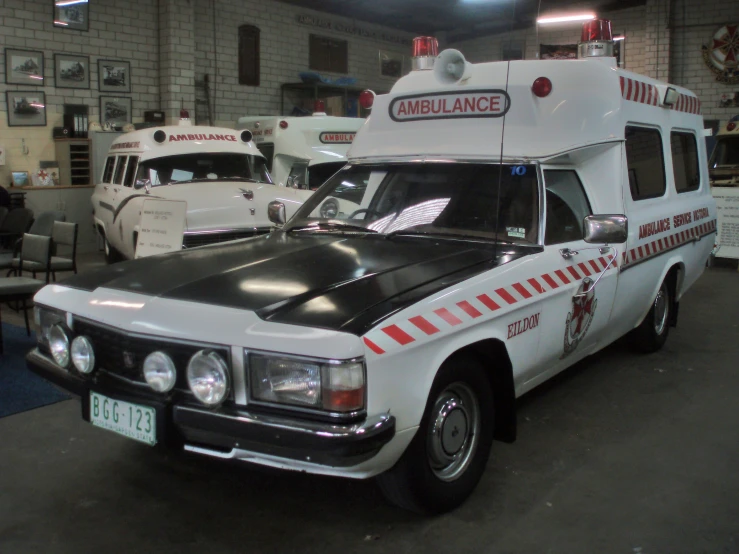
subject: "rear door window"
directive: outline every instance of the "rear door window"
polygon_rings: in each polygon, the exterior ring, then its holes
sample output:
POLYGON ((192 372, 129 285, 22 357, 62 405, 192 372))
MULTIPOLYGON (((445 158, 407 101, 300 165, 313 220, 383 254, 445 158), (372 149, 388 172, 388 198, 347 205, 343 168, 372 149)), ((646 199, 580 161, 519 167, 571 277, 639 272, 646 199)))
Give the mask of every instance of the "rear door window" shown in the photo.
POLYGON ((699 170, 696 137, 691 133, 674 131, 671 134, 671 147, 674 177, 676 189, 678 193, 688 192, 698 190, 700 186, 700 172, 699 170))
POLYGON ((626 152, 629 182, 632 199, 636 201, 664 196, 666 190, 665 169, 661 133, 655 129, 626 126, 626 152))

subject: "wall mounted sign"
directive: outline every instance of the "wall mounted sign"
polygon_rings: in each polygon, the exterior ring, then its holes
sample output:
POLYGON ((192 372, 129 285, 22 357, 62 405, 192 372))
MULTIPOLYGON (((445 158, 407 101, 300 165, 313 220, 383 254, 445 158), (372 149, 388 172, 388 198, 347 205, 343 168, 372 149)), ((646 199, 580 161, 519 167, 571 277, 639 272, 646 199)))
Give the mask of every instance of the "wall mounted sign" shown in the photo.
POLYGON ((701 47, 704 60, 707 65, 716 75, 716 81, 723 82, 729 84, 739 83, 739 23, 725 25, 717 30, 714 34, 711 40, 710 45, 701 47))
POLYGON ((297 22, 300 24, 334 31, 346 34, 387 42, 411 46, 412 42, 410 38, 391 34, 346 23, 338 22, 303 14, 297 16, 297 22))

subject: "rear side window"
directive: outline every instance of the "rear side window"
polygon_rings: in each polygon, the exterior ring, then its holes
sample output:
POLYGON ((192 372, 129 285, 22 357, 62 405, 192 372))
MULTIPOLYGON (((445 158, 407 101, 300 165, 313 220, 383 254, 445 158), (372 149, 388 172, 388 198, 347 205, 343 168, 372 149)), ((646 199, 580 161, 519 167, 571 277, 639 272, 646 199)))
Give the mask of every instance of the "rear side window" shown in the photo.
POLYGON ((115 169, 114 184, 122 184, 123 181, 124 171, 126 164, 127 157, 125 156, 118 157, 118 161, 115 169))
POLYGON ((112 178, 116 160, 116 156, 109 156, 106 161, 103 173, 102 180, 103 183, 110 183, 112 178))
POLYGON ((136 168, 138 160, 138 157, 134 156, 130 156, 127 168, 125 175, 124 186, 128 187, 132 186, 134 181, 134 177, 136 173, 136 168))
POLYGON ((675 185, 678 193, 688 192, 698 190, 700 185, 700 175, 698 163, 697 145, 695 137, 692 133, 672 131, 671 136, 671 147, 675 185))
POLYGON ((626 126, 626 151, 629 182, 632 199, 636 201, 664 196, 666 190, 665 173, 661 134, 659 130, 626 126))
POLYGON ((575 171, 571 170, 545 170, 544 175, 546 186, 546 216, 545 245, 558 244, 583 239, 583 220, 586 216, 591 215, 591 209, 581 183, 575 171))

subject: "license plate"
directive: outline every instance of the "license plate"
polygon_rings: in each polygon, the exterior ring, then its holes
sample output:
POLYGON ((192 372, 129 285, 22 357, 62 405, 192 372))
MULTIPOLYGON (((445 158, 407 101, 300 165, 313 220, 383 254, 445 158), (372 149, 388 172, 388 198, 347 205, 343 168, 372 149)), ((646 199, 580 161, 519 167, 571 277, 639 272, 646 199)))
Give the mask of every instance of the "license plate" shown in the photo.
POLYGON ((154 408, 113 399, 90 390, 90 422, 94 425, 150 445, 156 444, 156 413, 154 408))

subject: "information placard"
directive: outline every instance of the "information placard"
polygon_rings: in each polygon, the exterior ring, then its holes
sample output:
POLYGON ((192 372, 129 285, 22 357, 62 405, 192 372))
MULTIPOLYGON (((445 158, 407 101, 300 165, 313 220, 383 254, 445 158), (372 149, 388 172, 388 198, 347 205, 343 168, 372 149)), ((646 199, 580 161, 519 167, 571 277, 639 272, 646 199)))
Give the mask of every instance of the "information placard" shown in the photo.
POLYGON ((732 258, 739 259, 739 187, 713 187, 712 192, 717 204, 717 241, 718 247, 715 252, 715 257, 732 258))
POLYGON ((155 199, 147 199, 143 203, 140 225, 136 248, 135 257, 138 258, 180 250, 182 246, 187 208, 187 203, 183 201, 178 201, 155 199))

